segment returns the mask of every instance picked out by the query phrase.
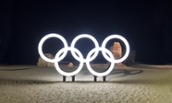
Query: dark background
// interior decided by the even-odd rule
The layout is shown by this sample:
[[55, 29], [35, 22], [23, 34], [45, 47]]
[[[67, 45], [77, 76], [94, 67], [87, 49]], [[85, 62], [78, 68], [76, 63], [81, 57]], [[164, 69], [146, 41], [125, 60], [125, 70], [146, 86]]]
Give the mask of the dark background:
[[[40, 40], [43, 36], [49, 33], [57, 33], [63, 35], [70, 45], [73, 38], [78, 35], [85, 33], [93, 35], [98, 41], [100, 45], [104, 38], [112, 34], [119, 34], [125, 37], [129, 42], [132, 50], [136, 50], [136, 61], [141, 63], [154, 64], [171, 64], [172, 62], [172, 2], [163, 0], [120, 0], [105, 1], [101, 0], [97, 1], [93, 0], [60, 0], [0, 0], [0, 8], [1, 12], [0, 17], [0, 64], [36, 64], [39, 56], [37, 48]], [[57, 39], [49, 39], [44, 46], [44, 52], [49, 52], [54, 54], [62, 47], [62, 43]], [[86, 39], [81, 39], [76, 45], [78, 49], [80, 49], [84, 56], [86, 55], [89, 49], [93, 48], [92, 42]], [[70, 56], [68, 58], [70, 61]], [[101, 58], [97, 60], [101, 60]]]

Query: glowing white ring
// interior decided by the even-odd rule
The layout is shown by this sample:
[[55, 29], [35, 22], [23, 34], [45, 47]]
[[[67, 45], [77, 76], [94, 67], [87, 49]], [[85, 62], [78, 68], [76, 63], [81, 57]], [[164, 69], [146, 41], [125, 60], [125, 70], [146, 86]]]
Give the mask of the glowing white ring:
[[[99, 47], [99, 45], [96, 39], [92, 36], [88, 34], [81, 34], [83, 35], [78, 35], [78, 36], [74, 38], [71, 44], [71, 48], [75, 48], [75, 45], [78, 40], [82, 38], [88, 38], [92, 40], [94, 44], [96, 49], [100, 48]], [[92, 61], [98, 54], [99, 51], [97, 51], [99, 50], [95, 51], [94, 55], [90, 58], [84, 59], [78, 58], [78, 57], [73, 50], [71, 52], [75, 59], [79, 61], [88, 62]]]
[[[73, 76], [80, 72], [82, 68], [84, 63], [86, 63], [88, 70], [95, 76], [105, 76], [109, 74], [113, 69], [114, 64], [117, 63], [121, 62], [125, 60], [129, 54], [129, 45], [127, 40], [123, 37], [119, 35], [111, 35], [104, 39], [104, 40], [101, 47], [99, 47], [99, 45], [96, 39], [92, 36], [88, 34], [83, 34], [78, 36], [74, 38], [71, 44], [71, 47], [68, 47], [68, 45], [66, 41], [61, 35], [57, 34], [49, 34], [42, 38], [39, 44], [38, 49], [40, 55], [45, 61], [49, 62], [53, 62], [55, 65], [56, 70], [62, 75], [65, 76]], [[42, 46], [46, 39], [53, 38], [53, 37], [58, 38], [63, 42], [64, 46], [64, 48], [63, 48], [56, 53], [55, 58], [56, 59], [50, 59], [45, 56], [44, 55], [42, 51]], [[126, 52], [124, 56], [120, 59], [119, 60], [115, 60], [112, 54], [109, 50], [105, 48], [107, 42], [113, 38], [121, 39], [124, 43], [126, 46]], [[62, 60], [67, 54], [67, 53], [70, 49], [71, 53], [75, 59], [79, 61], [80, 63], [79, 67], [74, 72], [68, 73], [61, 70], [58, 64], [58, 62]], [[107, 61], [111, 62], [111, 64], [107, 71], [106, 71], [102, 73], [95, 72], [91, 67], [90, 64], [91, 61], [95, 59], [98, 54], [99, 50], [100, 52], [101, 50], [103, 55]], [[83, 56], [80, 51], [76, 48], [75, 47], [75, 43], [82, 38], [88, 38], [92, 40], [95, 46], [95, 48], [91, 50], [90, 51], [87, 56], [85, 60], [83, 57]], [[79, 56], [79, 57], [75, 54], [76, 52]], [[106, 55], [108, 54], [110, 57], [110, 58]], [[63, 53], [61, 57], [60, 54], [62, 53]], [[94, 55], [91, 54], [95, 53], [94, 54]]]
[[[108, 49], [104, 48], [99, 48], [99, 51], [102, 51], [107, 52], [111, 58], [111, 60], [104, 58], [108, 61], [111, 62], [110, 67], [109, 66], [108, 70], [104, 71], [106, 72], [99, 73], [95, 71], [91, 68], [90, 63], [89, 61], [86, 61], [86, 64], [88, 69], [93, 75], [98, 76], [105, 76], [109, 74], [113, 69], [115, 64], [115, 62], [114, 58], [112, 54]], [[91, 56], [92, 53], [93, 55], [94, 51], [98, 51], [94, 49], [93, 49], [88, 53], [87, 58]], [[103, 53], [104, 52], [102, 52], [102, 53]]]
[[[111, 35], [105, 38], [102, 44], [102, 48], [105, 48], [106, 45], [109, 40], [114, 38], [119, 39], [123, 41], [126, 47], [126, 51], [125, 55], [121, 58], [117, 60], [115, 60], [115, 63], [119, 63], [124, 61], [128, 56], [130, 51], [130, 47], [128, 41], [123, 37], [119, 35], [114, 35], [116, 34], [112, 35]], [[103, 50], [102, 51], [103, 55], [106, 59], [107, 60], [109, 61], [109, 57], [107, 56]]]
[[[39, 43], [38, 47], [38, 51], [40, 55], [45, 61], [54, 63], [55, 61], [55, 59], [50, 59], [45, 56], [42, 50], [43, 43], [48, 39], [51, 38], [56, 38], [60, 39], [63, 43], [64, 44], [64, 48], [67, 48], [68, 47], [67, 40], [66, 42], [65, 38], [58, 34], [52, 33], [50, 34], [49, 34], [43, 37]], [[61, 57], [62, 58], [67, 54], [67, 50], [65, 50]]]
[[58, 60], [61, 53], [65, 52], [65, 50], [69, 51], [67, 50], [74, 51], [78, 54], [81, 59], [83, 59], [83, 57], [81, 53], [78, 49], [74, 48], [70, 48], [64, 49], [63, 47], [60, 51], [59, 49], [59, 53], [58, 51], [57, 54], [55, 56], [55, 60], [56, 60], [58, 61], [54, 62], [56, 70], [61, 74], [64, 76], [73, 76], [79, 73], [81, 70], [83, 66], [84, 62], [82, 60], [80, 63], [78, 68], [74, 71], [70, 73], [66, 72], [64, 72], [64, 71], [60, 69], [58, 62], [62, 60]]

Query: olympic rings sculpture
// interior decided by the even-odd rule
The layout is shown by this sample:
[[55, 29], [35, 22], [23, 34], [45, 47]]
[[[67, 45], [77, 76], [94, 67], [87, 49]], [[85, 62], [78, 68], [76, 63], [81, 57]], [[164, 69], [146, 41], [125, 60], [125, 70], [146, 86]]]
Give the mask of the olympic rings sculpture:
[[[40, 41], [38, 46], [38, 50], [39, 54], [45, 61], [50, 62], [55, 64], [55, 67], [56, 69], [61, 75], [66, 76], [74, 76], [80, 72], [83, 67], [84, 63], [86, 63], [86, 65], [89, 71], [90, 72], [95, 76], [105, 76], [107, 75], [113, 70], [115, 63], [119, 63], [123, 61], [127, 58], [129, 54], [130, 48], [128, 41], [122, 36], [115, 34], [109, 36], [105, 38], [101, 46], [101, 48], [99, 45], [96, 39], [92, 36], [88, 34], [82, 34], [75, 37], [71, 43], [71, 44], [69, 47], [66, 39], [62, 36], [58, 34], [52, 33], [43, 37]], [[56, 38], [60, 39], [63, 42], [64, 46], [64, 47], [57, 52], [54, 59], [50, 59], [45, 56], [42, 50], [42, 47], [45, 41], [50, 38]], [[126, 47], [126, 51], [125, 55], [121, 58], [117, 60], [116, 60], [112, 54], [106, 47], [107, 42], [111, 39], [119, 39], [123, 41]], [[78, 61], [80, 62], [79, 66], [78, 67], [75, 71], [68, 73], [70, 72], [64, 72], [64, 71], [60, 69], [59, 64], [58, 62], [62, 60], [66, 56], [68, 51], [71, 51], [72, 56]], [[90, 64], [91, 61], [95, 59], [99, 52], [100, 50], [102, 53], [102, 54], [107, 61], [111, 62], [111, 64], [109, 68], [105, 72], [101, 73], [99, 73], [93, 70]], [[87, 38], [92, 40], [95, 46], [96, 47], [91, 50], [90, 50], [86, 57], [87, 58], [84, 58], [81, 52], [76, 48], [75, 47], [76, 42], [82, 38]], [[77, 53], [78, 55], [75, 54]]]

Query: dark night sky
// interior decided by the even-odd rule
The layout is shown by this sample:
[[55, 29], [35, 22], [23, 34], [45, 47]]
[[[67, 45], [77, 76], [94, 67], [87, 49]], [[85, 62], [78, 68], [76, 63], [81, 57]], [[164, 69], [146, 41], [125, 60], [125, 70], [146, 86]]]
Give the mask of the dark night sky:
[[[80, 0], [77, 1], [73, 0], [10, 0], [5, 0], [0, 3], [1, 16], [0, 21], [0, 39], [1, 37], [0, 46], [0, 64], [36, 64], [37, 60], [39, 56], [37, 49], [38, 44], [40, 39], [45, 35], [49, 33], [57, 33], [62, 35], [68, 40], [69, 44], [75, 36], [83, 33], [87, 33], [93, 35], [99, 42], [100, 45], [104, 38], [109, 35], [114, 34], [119, 34], [125, 37], [129, 42], [132, 50], [136, 50], [136, 61], [141, 63], [156, 64], [163, 64], [172, 63], [172, 41], [171, 37], [172, 33], [172, 2], [163, 0], [127, 0], [125, 1], [115, 0], [110, 1]], [[54, 54], [62, 47], [62, 43], [57, 39], [49, 39], [46, 43], [44, 47], [44, 51]], [[82, 47], [88, 46], [88, 49], [92, 48], [92, 43], [88, 40], [83, 40], [78, 42], [77, 47], [86, 55], [88, 50]]]

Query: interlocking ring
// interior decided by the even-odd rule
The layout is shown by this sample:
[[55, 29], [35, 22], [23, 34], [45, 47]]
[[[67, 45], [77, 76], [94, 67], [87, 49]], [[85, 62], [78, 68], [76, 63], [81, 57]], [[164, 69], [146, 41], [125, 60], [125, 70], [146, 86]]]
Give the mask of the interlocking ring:
[[[40, 55], [45, 61], [54, 63], [55, 65], [56, 70], [62, 75], [65, 76], [73, 76], [77, 74], [81, 71], [82, 68], [84, 63], [86, 63], [86, 65], [89, 71], [90, 72], [95, 76], [105, 76], [109, 74], [112, 71], [115, 64], [115, 63], [119, 63], [123, 61], [128, 57], [130, 49], [128, 41], [123, 37], [119, 35], [115, 34], [109, 36], [105, 38], [101, 46], [101, 48], [99, 45], [96, 39], [92, 36], [88, 34], [83, 34], [79, 35], [73, 39], [73, 40], [70, 47], [69, 47], [67, 42], [65, 38], [58, 34], [52, 33], [53, 34], [49, 34], [43, 37], [39, 43], [38, 47], [38, 51]], [[57, 38], [59, 39], [63, 42], [64, 46], [64, 47], [57, 52], [54, 59], [50, 59], [45, 56], [42, 50], [43, 43], [50, 38]], [[121, 58], [117, 60], [116, 60], [112, 54], [106, 47], [107, 42], [111, 39], [119, 39], [123, 41], [126, 47], [126, 51], [125, 55]], [[79, 66], [78, 67], [75, 71], [68, 73], [70, 72], [64, 72], [64, 71], [60, 69], [58, 62], [62, 60], [66, 56], [68, 51], [71, 51], [72, 56], [78, 61], [80, 62]], [[97, 72], [93, 70], [91, 66], [90, 67], [90, 62], [96, 58], [99, 52], [100, 50], [102, 53], [102, 54], [107, 61], [111, 62], [111, 64], [107, 71], [100, 73]], [[76, 42], [82, 38], [88, 38], [92, 40], [95, 46], [96, 47], [89, 51], [86, 57], [87, 58], [84, 58], [81, 52], [76, 48], [75, 47]], [[78, 55], [75, 54], [77, 53]]]

